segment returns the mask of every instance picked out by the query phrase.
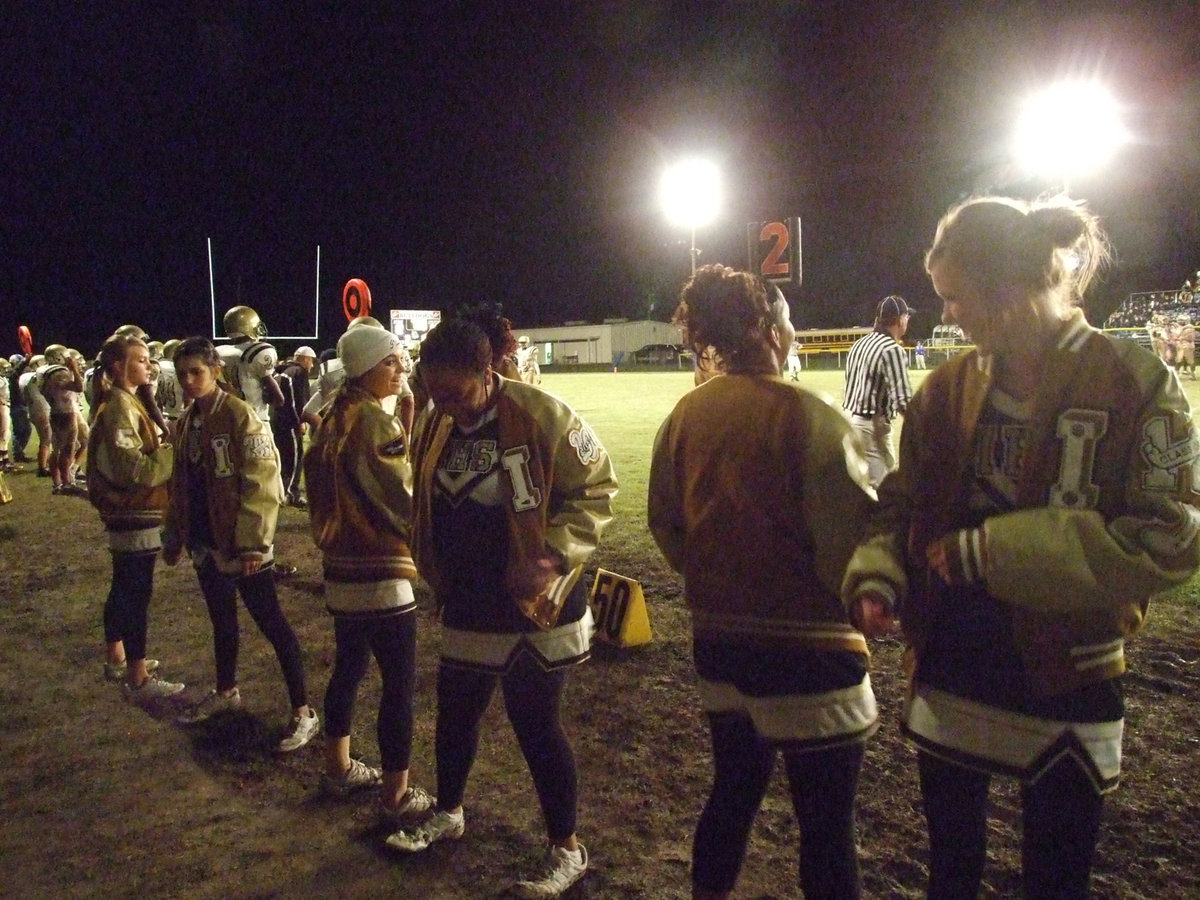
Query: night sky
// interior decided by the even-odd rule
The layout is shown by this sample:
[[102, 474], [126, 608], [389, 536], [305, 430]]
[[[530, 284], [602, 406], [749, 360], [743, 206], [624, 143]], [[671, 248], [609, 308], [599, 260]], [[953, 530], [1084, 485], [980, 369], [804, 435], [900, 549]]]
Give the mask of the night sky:
[[371, 13], [330, 12], [341, 4], [194, 1], [162, 4], [88, 3], [5, 6], [0, 65], [7, 88], [0, 109], [0, 351], [15, 352], [17, 324], [30, 325], [38, 348], [59, 341], [92, 354], [117, 325], [135, 321], [159, 339], [211, 332], [207, 238], [212, 240], [217, 311], [245, 302], [259, 311], [275, 335], [312, 334], [317, 245], [321, 246], [319, 347], [331, 346], [344, 325], [341, 288], [352, 276], [366, 280], [381, 319], [389, 308], [451, 308], [497, 300], [520, 328], [615, 316], [667, 318], [688, 269], [688, 234], [667, 224], [656, 191], [665, 164], [698, 153], [719, 163], [727, 193], [720, 220], [696, 233], [702, 261], [747, 266], [747, 222], [801, 217], [804, 281], [786, 289], [798, 328], [867, 324], [874, 301], [898, 291], [920, 310], [910, 333], [927, 334], [941, 311], [920, 265], [940, 213], [962, 195], [989, 190], [1032, 196], [1054, 185], [1015, 173], [1006, 153], [1019, 101], [1060, 76], [1098, 76], [1119, 97], [1135, 139], [1101, 175], [1071, 183], [1105, 218], [1119, 261], [1089, 302], [1097, 323], [1130, 291], [1174, 289], [1200, 266], [1200, 2], [907, 3], [437, 2], [374, 4]]

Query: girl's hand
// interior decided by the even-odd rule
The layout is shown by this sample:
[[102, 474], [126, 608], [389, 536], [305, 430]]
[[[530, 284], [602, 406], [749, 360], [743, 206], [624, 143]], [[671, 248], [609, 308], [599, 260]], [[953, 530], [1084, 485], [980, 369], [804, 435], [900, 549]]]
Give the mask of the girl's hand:
[[556, 578], [563, 574], [560, 570], [560, 559], [556, 556], [548, 554], [529, 562], [524, 571], [517, 573], [511, 586], [518, 597], [537, 597], [545, 593]]
[[881, 594], [868, 590], [855, 599], [850, 611], [852, 623], [866, 636], [872, 638], [883, 637], [895, 628], [895, 619], [891, 603]]

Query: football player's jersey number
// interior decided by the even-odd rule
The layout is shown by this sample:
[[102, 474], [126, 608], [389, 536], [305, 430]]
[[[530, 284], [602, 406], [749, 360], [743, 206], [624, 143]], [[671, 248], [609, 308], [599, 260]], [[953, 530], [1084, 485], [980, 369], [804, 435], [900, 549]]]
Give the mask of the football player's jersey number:
[[611, 642], [619, 642], [621, 627], [626, 617], [631, 597], [630, 585], [627, 581], [615, 578], [607, 573], [600, 573], [594, 596], [594, 612], [597, 622], [597, 626]]

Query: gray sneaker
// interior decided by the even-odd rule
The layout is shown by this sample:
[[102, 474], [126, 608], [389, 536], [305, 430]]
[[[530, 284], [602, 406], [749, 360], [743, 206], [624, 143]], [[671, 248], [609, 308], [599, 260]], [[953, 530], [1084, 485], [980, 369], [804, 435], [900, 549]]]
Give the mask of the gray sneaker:
[[288, 734], [283, 738], [277, 748], [279, 753], [289, 753], [299, 749], [309, 743], [319, 730], [319, 720], [314, 710], [310, 708], [308, 717], [297, 716], [292, 719]]
[[127, 700], [132, 703], [144, 703], [155, 699], [173, 696], [182, 691], [186, 685], [182, 683], [173, 683], [153, 677], [149, 677], [141, 686], [135, 686], [127, 682], [123, 687], [123, 691]]
[[519, 881], [514, 884], [511, 891], [514, 896], [534, 900], [545, 900], [545, 898], [557, 898], [586, 874], [588, 863], [588, 855], [585, 847], [579, 843], [577, 851], [572, 852], [563, 847], [555, 846], [550, 847], [547, 853], [543, 870], [532, 879]]
[[357, 791], [379, 786], [382, 780], [382, 774], [380, 770], [369, 766], [356, 759], [351, 759], [349, 769], [339, 776], [331, 776], [324, 772], [320, 775], [320, 788], [323, 793], [339, 797], [346, 797]]
[[206, 720], [219, 713], [238, 708], [241, 703], [240, 691], [235, 687], [231, 694], [223, 695], [214, 689], [198, 702], [187, 709], [177, 717], [176, 721], [180, 724], [195, 724]]
[[419, 826], [399, 830], [386, 839], [387, 846], [405, 852], [418, 852], [424, 850], [437, 841], [445, 839], [459, 839], [465, 832], [465, 817], [461, 812], [456, 815], [439, 810]]
[[398, 805], [394, 807], [380, 805], [380, 815], [385, 824], [393, 825], [397, 827], [418, 822], [420, 817], [430, 812], [436, 805], [436, 798], [423, 789], [415, 786], [410, 786], [403, 795]]

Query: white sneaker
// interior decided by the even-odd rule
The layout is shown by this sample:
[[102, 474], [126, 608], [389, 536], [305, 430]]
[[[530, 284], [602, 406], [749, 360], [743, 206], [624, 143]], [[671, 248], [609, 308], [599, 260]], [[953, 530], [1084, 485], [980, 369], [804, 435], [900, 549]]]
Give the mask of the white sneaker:
[[289, 732], [281, 741], [277, 748], [279, 753], [290, 753], [303, 747], [310, 742], [319, 730], [319, 720], [314, 710], [310, 708], [308, 717], [293, 716]]
[[349, 768], [339, 776], [331, 776], [324, 772], [320, 775], [320, 788], [322, 793], [339, 797], [346, 797], [357, 791], [378, 786], [382, 780], [382, 774], [380, 770], [369, 766], [356, 759], [351, 759]]
[[439, 810], [423, 823], [415, 827], [399, 830], [386, 839], [387, 846], [406, 852], [418, 852], [424, 850], [437, 841], [445, 839], [459, 839], [465, 832], [465, 818], [463, 813], [453, 814]]
[[241, 703], [240, 691], [235, 687], [230, 695], [224, 695], [215, 690], [210, 691], [206, 696], [179, 715], [176, 720], [180, 724], [194, 724], [204, 721], [221, 712], [238, 708]]
[[185, 686], [183, 683], [174, 683], [162, 680], [155, 677], [149, 677], [141, 686], [135, 686], [127, 682], [123, 687], [124, 694], [127, 700], [132, 703], [140, 703], [159, 698], [174, 696], [183, 690]]
[[553, 846], [547, 852], [544, 869], [534, 879], [517, 881], [512, 888], [512, 895], [523, 898], [557, 898], [580, 879], [585, 874], [588, 864], [588, 855], [585, 847], [580, 843], [577, 851], [570, 851], [563, 847]]
[[[127, 661], [123, 661], [117, 664], [105, 662], [104, 667], [104, 673], [106, 680], [113, 681], [124, 681], [126, 677], [128, 668]], [[158, 660], [147, 658], [145, 662], [147, 672], [152, 673], [159, 668], [160, 663]]]

